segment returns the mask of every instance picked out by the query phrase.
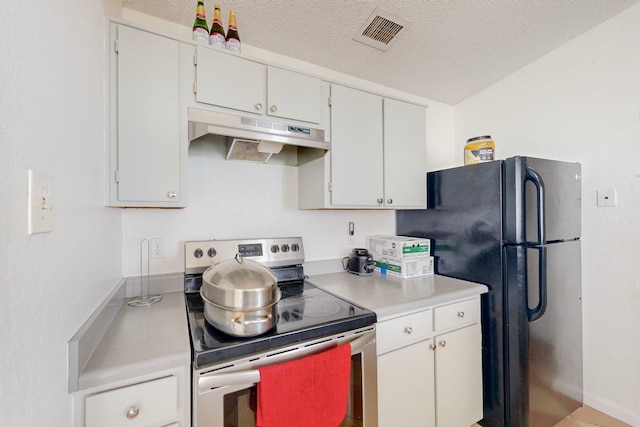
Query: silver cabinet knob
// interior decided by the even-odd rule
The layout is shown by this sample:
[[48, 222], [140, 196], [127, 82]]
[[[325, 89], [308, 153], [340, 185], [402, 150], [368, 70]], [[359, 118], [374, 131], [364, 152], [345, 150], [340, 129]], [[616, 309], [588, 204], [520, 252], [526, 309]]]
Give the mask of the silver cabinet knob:
[[461, 311], [457, 313], [457, 316], [460, 318], [464, 318], [465, 314], [463, 311]]
[[446, 347], [446, 343], [447, 345], [446, 341], [442, 340], [444, 341], [439, 341], [438, 345], [441, 347], [444, 347], [442, 348]]
[[132, 420], [136, 418], [139, 415], [139, 411], [140, 412], [138, 408], [134, 406], [133, 406], [129, 408], [126, 414], [127, 419]]
[[178, 194], [177, 192], [171, 192], [171, 191], [167, 193], [167, 196], [172, 199], [173, 199], [177, 198]]
[[378, 198], [377, 201], [377, 203], [381, 204], [381, 202], [382, 204], [384, 200], [383, 199], [383, 198]]
[[412, 327], [408, 326], [406, 327], [405, 327], [404, 331], [406, 332], [404, 333], [411, 334], [412, 332]]
[[437, 347], [436, 346], [435, 344], [430, 344], [430, 347], [429, 348], [433, 351], [435, 351]]
[[273, 112], [277, 112], [277, 107], [276, 105], [272, 105], [270, 108], [270, 111]]
[[393, 202], [393, 200], [392, 199], [388, 199], [387, 202], [387, 204], [392, 204]]
[[255, 109], [257, 110], [261, 110], [262, 108], [262, 104], [260, 103], [256, 103], [255, 105]]

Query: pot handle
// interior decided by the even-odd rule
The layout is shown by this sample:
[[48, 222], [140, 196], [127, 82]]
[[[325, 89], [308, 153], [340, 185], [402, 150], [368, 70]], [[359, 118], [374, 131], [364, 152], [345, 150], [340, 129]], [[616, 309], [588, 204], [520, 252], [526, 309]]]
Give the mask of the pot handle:
[[242, 255], [238, 252], [239, 253], [236, 253], [235, 257], [234, 257], [237, 263], [240, 264], [244, 264], [244, 259]]
[[256, 320], [249, 320], [241, 321], [239, 317], [231, 319], [234, 322], [242, 325], [246, 325], [259, 324], [267, 322], [272, 318], [272, 315], [273, 314], [269, 313]]

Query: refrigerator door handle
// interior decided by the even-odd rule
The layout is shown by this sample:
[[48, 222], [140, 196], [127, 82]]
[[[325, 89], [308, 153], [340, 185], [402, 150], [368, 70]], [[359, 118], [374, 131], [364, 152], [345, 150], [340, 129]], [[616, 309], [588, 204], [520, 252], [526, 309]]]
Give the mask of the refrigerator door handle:
[[546, 311], [547, 303], [547, 248], [543, 246], [544, 247], [533, 248], [539, 251], [538, 276], [538, 293], [539, 297], [537, 306], [532, 309], [527, 308], [527, 316], [530, 323], [542, 317]]
[[537, 244], [544, 244], [546, 239], [545, 234], [545, 187], [542, 178], [538, 172], [531, 168], [527, 167], [524, 180], [533, 183], [536, 188], [537, 200], [537, 214], [538, 236], [538, 240]]

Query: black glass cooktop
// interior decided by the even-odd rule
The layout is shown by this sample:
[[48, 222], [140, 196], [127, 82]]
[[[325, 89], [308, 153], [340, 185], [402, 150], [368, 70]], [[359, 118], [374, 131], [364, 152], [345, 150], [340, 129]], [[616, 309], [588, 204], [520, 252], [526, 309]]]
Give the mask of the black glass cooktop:
[[339, 298], [307, 282], [298, 282], [279, 285], [283, 296], [277, 305], [277, 315], [275, 325], [270, 331], [255, 337], [235, 337], [224, 333], [211, 326], [204, 317], [204, 305], [199, 293], [186, 293], [187, 310], [192, 346], [194, 367], [199, 367], [300, 342], [364, 327], [376, 322], [376, 313]]

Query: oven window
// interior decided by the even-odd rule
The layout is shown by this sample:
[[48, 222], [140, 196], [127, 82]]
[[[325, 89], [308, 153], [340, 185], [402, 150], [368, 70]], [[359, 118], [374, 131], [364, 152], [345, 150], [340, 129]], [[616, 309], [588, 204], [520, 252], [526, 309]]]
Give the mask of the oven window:
[[224, 427], [256, 427], [257, 386], [252, 387], [224, 395], [223, 403], [224, 417]]

